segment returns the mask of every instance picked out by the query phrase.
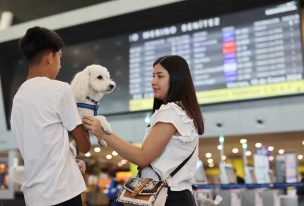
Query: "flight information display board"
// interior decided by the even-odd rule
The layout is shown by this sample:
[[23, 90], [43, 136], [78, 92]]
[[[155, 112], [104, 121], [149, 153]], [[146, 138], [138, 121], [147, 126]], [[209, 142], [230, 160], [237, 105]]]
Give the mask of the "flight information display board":
[[130, 94], [129, 111], [135, 111], [148, 109], [152, 108], [153, 94], [151, 86], [153, 63], [158, 57], [166, 55], [175, 54], [183, 56], [189, 64], [197, 94], [198, 100], [200, 104], [216, 103], [260, 98], [303, 93], [304, 92], [302, 47], [299, 9], [296, 1], [289, 2], [263, 8], [259, 8], [221, 16], [217, 16], [206, 19], [200, 19], [193, 21], [134, 33], [129, 36], [129, 90]]
[[[304, 92], [301, 26], [299, 6], [297, 1], [288, 1], [274, 5], [261, 7], [240, 12], [183, 22], [158, 28], [153, 28], [143, 31], [122, 33], [103, 38], [92, 39], [69, 45], [63, 48], [63, 55], [58, 80], [70, 82], [75, 74], [91, 64], [99, 64], [108, 68], [112, 78], [117, 84], [116, 89], [110, 94], [105, 96], [101, 101], [98, 113], [106, 115], [148, 110], [152, 109], [153, 95], [151, 84], [153, 69], [153, 62], [161, 56], [175, 54], [181, 55], [188, 61], [195, 86], [199, 103], [208, 104], [238, 101], [299, 94], [303, 94]], [[21, 84], [25, 81], [27, 73], [27, 64], [22, 56], [17, 56], [12, 54], [0, 60], [0, 68], [2, 80], [2, 84], [6, 116], [9, 129], [9, 121], [13, 96]], [[85, 37], [86, 31], [78, 35]]]

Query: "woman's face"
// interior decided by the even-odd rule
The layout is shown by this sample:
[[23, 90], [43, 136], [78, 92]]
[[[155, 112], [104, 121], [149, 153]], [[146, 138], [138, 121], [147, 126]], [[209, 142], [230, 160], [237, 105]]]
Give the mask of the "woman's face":
[[154, 98], [156, 98], [162, 101], [164, 101], [166, 100], [169, 89], [169, 82], [170, 80], [168, 71], [161, 66], [160, 64], [156, 64], [154, 67], [153, 72], [153, 78], [151, 82], [153, 91], [154, 93]]

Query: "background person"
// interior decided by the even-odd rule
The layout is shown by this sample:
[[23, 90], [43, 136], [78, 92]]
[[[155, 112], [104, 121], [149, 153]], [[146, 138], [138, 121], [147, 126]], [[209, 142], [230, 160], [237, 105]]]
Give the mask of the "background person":
[[237, 172], [235, 168], [234, 167], [234, 171], [236, 176], [236, 183], [239, 184], [245, 184], [245, 182], [244, 178], [243, 178], [237, 174]]

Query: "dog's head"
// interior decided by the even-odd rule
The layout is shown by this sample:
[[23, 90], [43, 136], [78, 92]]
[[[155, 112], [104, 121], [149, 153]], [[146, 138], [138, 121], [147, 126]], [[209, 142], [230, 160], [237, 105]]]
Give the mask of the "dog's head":
[[71, 86], [75, 96], [76, 100], [80, 101], [85, 100], [87, 96], [94, 99], [94, 100], [98, 101], [106, 94], [110, 93], [114, 90], [116, 86], [115, 82], [111, 80], [110, 75], [108, 71], [105, 67], [98, 65], [91, 65], [86, 67], [83, 71], [77, 73], [71, 83]]

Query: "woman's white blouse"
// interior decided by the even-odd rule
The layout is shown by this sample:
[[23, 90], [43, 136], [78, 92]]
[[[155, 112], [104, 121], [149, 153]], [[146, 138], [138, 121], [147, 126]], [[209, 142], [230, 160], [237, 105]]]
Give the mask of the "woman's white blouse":
[[[193, 151], [195, 147], [198, 143], [199, 136], [195, 127], [192, 119], [188, 117], [185, 111], [175, 103], [170, 103], [161, 106], [160, 109], [155, 111], [151, 118], [151, 122], [150, 126], [147, 130], [145, 138], [155, 124], [159, 122], [170, 123], [175, 126], [180, 136], [173, 135], [171, 139], [167, 145], [158, 158], [153, 161], [151, 165], [156, 172], [160, 175], [163, 180], [169, 177], [169, 174], [189, 156]], [[187, 189], [192, 191], [192, 181], [196, 168], [198, 157], [198, 147], [197, 147], [191, 158], [188, 161], [173, 177], [169, 182], [169, 185], [172, 191], [179, 191]], [[147, 167], [142, 170], [142, 177], [148, 177], [153, 179], [158, 180], [158, 177], [152, 169]]]

